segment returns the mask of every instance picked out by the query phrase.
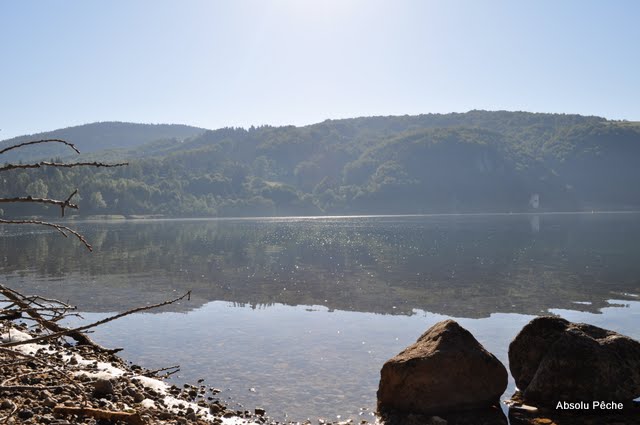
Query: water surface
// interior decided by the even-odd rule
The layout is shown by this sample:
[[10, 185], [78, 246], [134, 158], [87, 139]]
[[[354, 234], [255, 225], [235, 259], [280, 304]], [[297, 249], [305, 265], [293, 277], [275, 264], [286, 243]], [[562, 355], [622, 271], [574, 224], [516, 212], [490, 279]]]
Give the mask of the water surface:
[[640, 214], [549, 214], [541, 215], [501, 215], [208, 220], [80, 222], [76, 225], [96, 247], [93, 254], [86, 253], [82, 246], [41, 228], [2, 227], [0, 272], [7, 283], [23, 291], [67, 299], [78, 306], [88, 321], [104, 317], [106, 313], [158, 302], [192, 290], [192, 299], [157, 312], [135, 315], [99, 328], [93, 338], [107, 345], [124, 347], [125, 358], [152, 368], [181, 364], [183, 370], [173, 379], [179, 382], [202, 379], [225, 390], [220, 394], [248, 407], [259, 405], [281, 419], [366, 417], [374, 407], [380, 366], [440, 319], [454, 318], [506, 364], [508, 344], [522, 326], [538, 314], [558, 314], [570, 320], [588, 322], [640, 338], [640, 255], [636, 242], [640, 237]]

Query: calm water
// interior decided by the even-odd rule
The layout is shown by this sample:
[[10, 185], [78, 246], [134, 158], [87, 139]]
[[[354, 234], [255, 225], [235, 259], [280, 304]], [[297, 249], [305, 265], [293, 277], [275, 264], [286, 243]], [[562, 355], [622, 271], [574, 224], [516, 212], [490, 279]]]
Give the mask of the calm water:
[[[508, 344], [518, 331], [537, 314], [552, 314], [609, 328], [640, 339], [640, 214], [524, 215], [318, 218], [310, 219], [140, 221], [125, 222], [82, 222], [75, 225], [93, 244], [96, 252], [89, 254], [77, 243], [40, 228], [0, 227], [0, 271], [3, 280], [19, 290], [66, 299], [78, 306], [87, 320], [95, 320], [113, 312], [168, 299], [192, 289], [191, 300], [158, 312], [131, 316], [99, 328], [92, 337], [105, 345], [125, 347], [124, 357], [151, 368], [181, 364], [177, 383], [204, 378], [206, 383], [223, 389], [221, 396], [248, 407], [261, 406], [280, 419], [367, 417], [374, 408], [380, 365], [410, 343], [437, 321], [454, 318], [506, 364]], [[513, 391], [512, 381], [505, 397]]]

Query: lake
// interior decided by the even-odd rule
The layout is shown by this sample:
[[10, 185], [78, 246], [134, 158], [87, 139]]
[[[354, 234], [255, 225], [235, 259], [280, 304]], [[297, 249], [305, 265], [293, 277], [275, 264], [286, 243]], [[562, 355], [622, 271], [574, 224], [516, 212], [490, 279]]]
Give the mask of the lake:
[[[255, 405], [266, 408], [268, 414], [279, 419], [371, 419], [381, 364], [418, 338], [432, 324], [451, 317], [473, 333], [480, 342], [506, 365], [508, 345], [517, 332], [536, 315], [551, 314], [600, 326], [640, 339], [640, 213], [598, 213], [594, 214], [517, 214], [182, 220], [88, 221], [70, 223], [94, 245], [95, 253], [88, 253], [80, 243], [43, 228], [0, 226], [0, 273], [3, 281], [19, 291], [58, 298], [76, 304], [87, 322], [139, 306], [156, 303], [192, 290], [192, 299], [156, 311], [133, 315], [97, 328], [92, 337], [104, 346], [123, 347], [122, 357], [151, 369], [180, 364], [182, 370], [170, 380], [180, 383], [205, 379], [205, 384], [221, 388], [220, 398], [252, 410]], [[514, 391], [512, 378], [504, 398]]]

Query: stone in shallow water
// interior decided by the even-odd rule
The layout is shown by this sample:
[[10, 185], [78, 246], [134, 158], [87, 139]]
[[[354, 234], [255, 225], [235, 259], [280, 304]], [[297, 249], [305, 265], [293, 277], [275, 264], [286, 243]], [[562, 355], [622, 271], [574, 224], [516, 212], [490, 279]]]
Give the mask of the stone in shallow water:
[[379, 422], [384, 425], [508, 425], [508, 421], [500, 407], [492, 406], [493, 407], [444, 413], [440, 416], [436, 415], [432, 416], [428, 415], [407, 413], [389, 413], [381, 415]]
[[533, 320], [523, 328], [510, 345], [509, 350], [510, 370], [526, 402], [541, 405], [554, 406], [560, 401], [578, 402], [585, 401], [590, 403], [594, 400], [628, 402], [640, 396], [640, 342], [612, 331], [581, 323], [576, 324], [557, 317], [540, 317]]
[[477, 341], [471, 333], [452, 320], [447, 320], [438, 323], [425, 332], [416, 342], [385, 363], [381, 371], [381, 377], [378, 393], [378, 409], [381, 413], [386, 410], [409, 413], [438, 414], [442, 412], [481, 408], [496, 405], [507, 386], [507, 371], [500, 361]]

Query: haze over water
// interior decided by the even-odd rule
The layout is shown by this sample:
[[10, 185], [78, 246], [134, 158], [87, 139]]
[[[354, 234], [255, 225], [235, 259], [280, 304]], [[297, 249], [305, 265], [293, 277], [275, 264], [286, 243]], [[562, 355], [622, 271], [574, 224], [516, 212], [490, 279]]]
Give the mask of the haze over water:
[[[88, 321], [112, 312], [161, 301], [192, 290], [192, 300], [156, 313], [134, 315], [97, 329], [94, 338], [105, 345], [125, 347], [124, 357], [151, 368], [179, 364], [183, 367], [175, 382], [205, 379], [207, 384], [224, 389], [220, 396], [243, 404], [248, 409], [266, 406], [268, 414], [283, 419], [366, 417], [375, 407], [375, 397], [381, 364], [413, 341], [432, 324], [452, 316], [506, 364], [508, 343], [535, 314], [558, 314], [572, 321], [587, 321], [640, 339], [637, 323], [640, 318], [640, 265], [636, 241], [640, 238], [640, 214], [622, 214], [575, 214], [382, 217], [81, 222], [76, 226], [95, 245], [95, 254], [84, 253], [83, 248], [43, 229], [2, 228], [5, 257], [0, 261], [2, 279], [18, 290], [61, 298], [77, 305]], [[514, 391], [512, 382], [505, 396]]]

